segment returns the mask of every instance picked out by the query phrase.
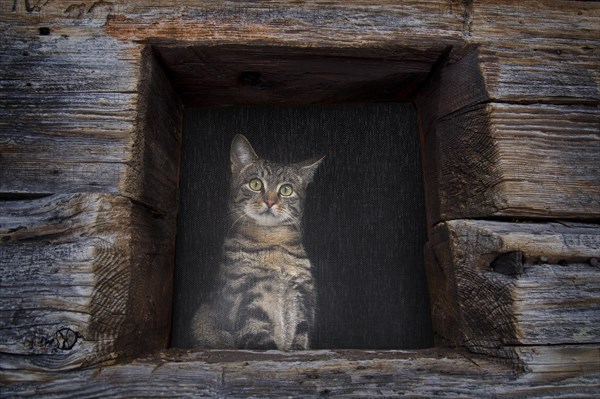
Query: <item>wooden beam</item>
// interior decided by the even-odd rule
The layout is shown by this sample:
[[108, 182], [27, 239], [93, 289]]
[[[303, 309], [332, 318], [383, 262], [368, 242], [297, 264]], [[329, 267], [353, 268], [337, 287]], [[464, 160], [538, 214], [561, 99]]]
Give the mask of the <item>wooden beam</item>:
[[0, 341], [1, 367], [6, 370], [62, 370], [94, 365], [141, 353], [166, 347], [169, 341], [174, 251], [174, 224], [124, 197], [101, 194], [62, 194], [32, 200], [0, 201], [0, 295]]
[[179, 197], [179, 172], [183, 122], [183, 105], [172, 87], [151, 48], [147, 47], [140, 53], [140, 74], [138, 84], [135, 118], [135, 130], [130, 137], [129, 157], [127, 164], [133, 166], [126, 170], [119, 188], [123, 192], [169, 218], [175, 223]]
[[[600, 150], [600, 133], [598, 129], [600, 110], [596, 106], [574, 105], [527, 105], [496, 103], [467, 106], [459, 99], [452, 105], [436, 105], [422, 97], [419, 101], [424, 140], [426, 183], [430, 204], [428, 218], [431, 225], [443, 220], [502, 216], [528, 218], [572, 218], [591, 219], [600, 217], [600, 162], [597, 155]], [[426, 119], [437, 111], [449, 114], [436, 120]]]
[[600, 4], [592, 2], [549, 1], [542, 4], [532, 1], [507, 4], [489, 0], [475, 3], [468, 12], [470, 40], [481, 43], [480, 65], [490, 100], [531, 103], [531, 102], [595, 104], [600, 103], [600, 89], [597, 70], [597, 66], [600, 61], [599, 44], [600, 27], [597, 22], [600, 17]]
[[[600, 59], [597, 40], [589, 39], [552, 39], [537, 37], [534, 38], [482, 44], [480, 58], [480, 67], [485, 80], [489, 98], [498, 101], [514, 103], [530, 103], [581, 104], [596, 105], [600, 103], [600, 87], [596, 70]], [[521, 45], [513, 46], [514, 42]]]
[[373, 48], [400, 45], [421, 50], [436, 45], [451, 45], [458, 49], [466, 43], [481, 45], [480, 64], [489, 99], [499, 101], [598, 104], [600, 96], [596, 67], [600, 61], [598, 46], [600, 7], [596, 2], [581, 3], [557, 0], [545, 2], [500, 3], [496, 1], [458, 4], [438, 1], [428, 2], [381, 2], [367, 6], [336, 1], [325, 4], [299, 3], [285, 0], [276, 2], [237, 2], [234, 8], [218, 3], [196, 3], [175, 14], [169, 12], [170, 6], [156, 3], [137, 7], [115, 6], [115, 15], [107, 19], [106, 32], [121, 39], [176, 41], [200, 44], [215, 44], [232, 43], [246, 45], [256, 43], [304, 48]]
[[440, 218], [446, 220], [460, 217], [505, 216], [557, 218], [565, 217], [596, 218], [600, 216], [600, 163], [596, 155], [600, 149], [600, 134], [597, 128], [597, 119], [600, 115], [600, 110], [595, 107], [577, 106], [489, 104], [463, 110], [438, 121], [436, 130], [441, 156], [439, 160], [442, 208]]
[[134, 127], [132, 117], [135, 113], [135, 69], [118, 55], [123, 46], [110, 38], [101, 37], [94, 41], [93, 52], [81, 50], [90, 46], [88, 38], [53, 38], [44, 41], [33, 37], [27, 40], [23, 33], [8, 29], [7, 38], [0, 43], [0, 52], [4, 62], [0, 64], [0, 74], [3, 93], [0, 101], [0, 194], [48, 194], [58, 192], [118, 192], [121, 178], [127, 168], [128, 143]]
[[[598, 373], [600, 369], [600, 345], [594, 344], [592, 345], [569, 345], [547, 346], [519, 346], [512, 348], [519, 358], [523, 360], [526, 365], [527, 370], [531, 372], [532, 378], [540, 377], [544, 379], [556, 380], [567, 375], [573, 376]], [[600, 379], [596, 383], [596, 387], [600, 387]]]
[[32, 396], [41, 397], [62, 396], [98, 398], [108, 396], [117, 398], [166, 396], [173, 397], [197, 396], [216, 397], [338, 397], [351, 396], [370, 397], [377, 396], [394, 397], [398, 396], [431, 397], [513, 397], [546, 398], [593, 397], [598, 391], [599, 373], [584, 373], [576, 377], [548, 378], [544, 375], [520, 374], [501, 364], [469, 353], [439, 350], [423, 351], [360, 351], [261, 352], [240, 351], [164, 352], [128, 363], [101, 369], [63, 373], [52, 376], [51, 381], [43, 382], [43, 375], [34, 376], [39, 381], [4, 387], [4, 394], [11, 397]]
[[[465, 220], [456, 220], [440, 224], [433, 229], [427, 266], [432, 298], [432, 312], [435, 330], [451, 344], [468, 347], [471, 351], [513, 359], [527, 369], [533, 361], [541, 370], [543, 362], [537, 362], [534, 356], [524, 356], [525, 352], [536, 354], [535, 346], [550, 345], [544, 350], [547, 356], [555, 349], [562, 354], [569, 352], [569, 345], [579, 345], [571, 358], [561, 357], [566, 362], [578, 364], [581, 369], [598, 368], [600, 364], [589, 361], [597, 355], [600, 342], [600, 314], [596, 311], [600, 303], [600, 269], [597, 264], [600, 253], [600, 226], [587, 224], [547, 224], [513, 223]], [[560, 361], [554, 359], [553, 368], [558, 369]]]
[[383, 101], [411, 101], [414, 93], [425, 81], [433, 65], [446, 49], [447, 45], [441, 44], [422, 50], [406, 47], [400, 44], [380, 49], [352, 49], [326, 48], [320, 49], [262, 46], [206, 46], [158, 45], [154, 46], [176, 90], [187, 106], [283, 105], [296, 105]]
[[322, 48], [343, 47], [379, 47], [383, 45], [411, 41], [424, 43], [422, 39], [444, 32], [442, 41], [455, 41], [462, 36], [463, 23], [457, 17], [465, 8], [461, 6], [453, 8], [443, 1], [420, 2], [411, 0], [400, 3], [388, 0], [374, 4], [357, 2], [353, 4], [336, 1], [325, 3], [304, 2], [298, 3], [291, 0], [254, 2], [242, 1], [233, 5], [208, 1], [188, 2], [175, 14], [174, 9], [184, 4], [173, 5], [155, 0], [135, 5], [125, 2], [115, 9], [114, 15], [107, 19], [105, 29], [108, 34], [129, 41], [159, 39], [163, 41], [179, 41], [200, 44], [251, 44], [266, 43], [283, 46]]
[[125, 195], [162, 213], [175, 213], [177, 205], [177, 187], [182, 113], [181, 105], [151, 51], [142, 51], [144, 46], [121, 43], [110, 37], [97, 37], [92, 41], [87, 37], [51, 37], [46, 40], [35, 38], [20, 41], [18, 25], [7, 32], [7, 39], [0, 44], [0, 54], [6, 62], [0, 64], [0, 81], [3, 92], [0, 103], [0, 196], [29, 195], [82, 192], [101, 192]]

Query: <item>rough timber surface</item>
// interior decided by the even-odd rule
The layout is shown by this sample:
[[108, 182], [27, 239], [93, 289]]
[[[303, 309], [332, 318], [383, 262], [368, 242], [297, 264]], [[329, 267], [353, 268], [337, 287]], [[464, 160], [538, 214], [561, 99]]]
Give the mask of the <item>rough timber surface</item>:
[[598, 370], [600, 366], [600, 269], [597, 264], [600, 253], [600, 225], [565, 223], [534, 224], [463, 220], [441, 223], [433, 231], [430, 246], [434, 260], [428, 263], [428, 279], [432, 296], [432, 312], [435, 331], [454, 345], [465, 346], [475, 352], [512, 359], [526, 369], [547, 372], [574, 370]]
[[475, 49], [454, 64], [447, 64], [437, 70], [430, 82], [418, 95], [416, 103], [420, 112], [428, 204], [430, 226], [444, 220], [464, 218], [499, 217], [576, 218], [590, 219], [600, 217], [600, 161], [597, 155], [600, 151], [600, 107], [593, 104], [539, 104], [491, 102], [485, 81], [480, 69], [479, 56], [481, 49]]
[[169, 14], [170, 7], [155, 1], [133, 7], [121, 7], [118, 14], [109, 20], [107, 31], [117, 37], [133, 40], [146, 40], [150, 38], [177, 39], [190, 42], [212, 42], [249, 44], [257, 42], [304, 47], [378, 47], [393, 43], [405, 43], [414, 48], [426, 48], [428, 43], [448, 44], [460, 47], [458, 40], [482, 45], [482, 72], [487, 85], [490, 99], [501, 101], [593, 102], [597, 104], [600, 100], [598, 65], [600, 50], [598, 46], [600, 7], [597, 2], [576, 2], [562, 1], [505, 3], [490, 1], [461, 3], [440, 1], [425, 2], [409, 1], [398, 2], [384, 1], [375, 4], [359, 2], [300, 3], [284, 0], [264, 2], [237, 2], [235, 8], [212, 2], [182, 3], [175, 18]]
[[488, 94], [491, 100], [507, 102], [591, 103], [596, 104], [600, 101], [600, 77], [598, 66], [600, 59], [599, 34], [600, 5], [596, 2], [549, 1], [545, 2], [525, 1], [510, 5], [495, 1], [473, 2], [469, 22], [469, 31], [471, 39], [481, 43], [480, 68], [485, 79]]
[[221, 46], [165, 45], [158, 44], [153, 46], [175, 88], [186, 106], [226, 106], [261, 105], [280, 106], [358, 102], [409, 101], [428, 76], [432, 66], [446, 49], [448, 45], [443, 43], [421, 50], [405, 47], [400, 44], [380, 49], [348, 49], [330, 48], [318, 49], [286, 47], [225, 45]]
[[156, 61], [141, 45], [120, 42], [91, 29], [79, 31], [79, 35], [65, 34], [38, 35], [35, 25], [10, 27], [0, 45], [0, 90], [0, 195], [30, 195], [81, 192], [113, 193], [127, 196], [163, 213], [172, 213], [177, 201], [176, 194], [181, 125], [180, 105]]
[[347, 351], [278, 352], [274, 351], [262, 352], [236, 351], [178, 352], [170, 351], [103, 369], [64, 373], [49, 381], [4, 387], [4, 393], [10, 397], [55, 397], [58, 393], [63, 398], [198, 397], [411, 397], [431, 398], [482, 397], [507, 398], [521, 397], [534, 398], [558, 398], [593, 397], [599, 393], [600, 373], [590, 373], [573, 377], [563, 377], [548, 381], [539, 381], [530, 375], [517, 373], [510, 368], [481, 357], [466, 353], [435, 350], [415, 352], [405, 351]]
[[[0, 192], [15, 194], [32, 194], [81, 191], [118, 193], [121, 176], [130, 166], [126, 164], [128, 143], [134, 127], [132, 117], [135, 112], [134, 66], [118, 55], [121, 45], [111, 38], [71, 38], [51, 37], [43, 39], [19, 40], [9, 31], [0, 43], [0, 81], [2, 92], [0, 99]], [[94, 46], [94, 54], [80, 50]]]
[[31, 200], [0, 201], [0, 331], [0, 375], [10, 371], [61, 370], [88, 366], [113, 360], [118, 357], [163, 348], [167, 345], [171, 314], [173, 245], [169, 222], [124, 197], [105, 194], [62, 194]]
[[[506, 3], [432, 1], [325, 3], [278, 1], [224, 3], [208, 1], [184, 1], [173, 4], [157, 0], [138, 2], [37, 2], [17, 1], [1, 10], [6, 32], [2, 47], [1, 84], [5, 93], [0, 160], [0, 191], [12, 195], [79, 191], [120, 193], [166, 213], [173, 208], [177, 139], [168, 142], [168, 135], [144, 137], [144, 126], [154, 125], [134, 115], [146, 108], [166, 117], [179, 107], [171, 101], [148, 107], [143, 98], [169, 86], [161, 83], [144, 92], [144, 44], [155, 48], [184, 102], [194, 105], [272, 104], [375, 100], [411, 100], [432, 67], [448, 50], [448, 68], [470, 52], [470, 63], [462, 62], [445, 78], [449, 83], [438, 98], [438, 106], [419, 108], [427, 124], [432, 124], [431, 139], [442, 144], [427, 152], [433, 164], [427, 166], [432, 225], [439, 220], [492, 216], [563, 217], [595, 218], [600, 214], [598, 158], [591, 155], [600, 145], [598, 134], [599, 105], [599, 3], [559, 1]], [[495, 126], [494, 109], [516, 104], [506, 115], [524, 111], [530, 120], [515, 120], [519, 134], [531, 130], [536, 137], [525, 139], [525, 146], [516, 134], [507, 141], [503, 125]], [[567, 115], [566, 123], [545, 134], [554, 113]], [[512, 176], [513, 145], [525, 150], [517, 160], [519, 176]], [[524, 106], [539, 103], [577, 106], [551, 109]], [[162, 117], [165, 129], [173, 129], [180, 122]], [[508, 152], [498, 150], [496, 145], [507, 145]], [[466, 154], [465, 163], [452, 164]], [[546, 153], [546, 147], [560, 145]]]
[[595, 106], [575, 105], [527, 105], [491, 103], [461, 110], [438, 120], [434, 128], [438, 151], [440, 220], [470, 217], [502, 216], [560, 218], [583, 218], [588, 219], [600, 217], [600, 162], [597, 155], [600, 151], [599, 108]]
[[[179, 108], [178, 102], [161, 103], [159, 94], [174, 98], [160, 71], [143, 63], [147, 46], [235, 46], [354, 50], [412, 48], [419, 57], [449, 47], [434, 65], [450, 75], [448, 90], [420, 107], [430, 184], [428, 208], [441, 220], [476, 217], [598, 218], [598, 138], [600, 2], [555, 1], [402, 1], [299, 2], [292, 0], [217, 2], [210, 0], [158, 1], [18, 0], [0, 2], [0, 197], [23, 200], [2, 203], [2, 233], [3, 281], [16, 296], [2, 296], [2, 380], [51, 378], [56, 381], [6, 388], [2, 394], [88, 397], [172, 395], [175, 388], [183, 394], [260, 395], [271, 389], [280, 394], [390, 396], [411, 392], [412, 396], [598, 397], [597, 332], [585, 319], [596, 320], [597, 280], [590, 254], [597, 233], [552, 234], [547, 231], [501, 232], [478, 221], [455, 221], [436, 228], [433, 253], [441, 266], [431, 272], [435, 307], [461, 303], [481, 312], [467, 318], [463, 308], [449, 308], [440, 325], [457, 327], [457, 344], [519, 362], [534, 373], [520, 374], [483, 359], [450, 355], [431, 361], [423, 354], [389, 360], [390, 352], [377, 352], [368, 360], [308, 353], [284, 364], [280, 358], [213, 363], [201, 355], [156, 357], [108, 368], [47, 376], [45, 372], [132, 354], [150, 333], [152, 345], [166, 346], [165, 317], [157, 316], [157, 324], [133, 317], [135, 326], [124, 332], [126, 346], [119, 347], [110, 332], [136, 307], [151, 309], [159, 303], [144, 296], [167, 295], [161, 282], [129, 292], [127, 278], [146, 276], [149, 269], [139, 267], [163, 259], [167, 251], [153, 246], [169, 235], [160, 218], [173, 210], [177, 138], [153, 133], [145, 138], [145, 129], [171, 130], [179, 121], [163, 117]], [[265, 91], [260, 71], [249, 70], [237, 81]], [[548, 374], [572, 373], [555, 383], [547, 379]], [[549, 301], [549, 290], [554, 290], [565, 304]], [[117, 272], [125, 264], [134, 272], [126, 278]], [[493, 258], [477, 248], [489, 244]], [[150, 75], [157, 86], [143, 87]], [[582, 250], [588, 261], [563, 242]], [[483, 260], [482, 271], [470, 263]], [[417, 74], [421, 80], [425, 64], [420, 64]], [[42, 200], [34, 196], [62, 193]], [[139, 301], [120, 301], [127, 294]], [[496, 326], [491, 314], [505, 323]]]

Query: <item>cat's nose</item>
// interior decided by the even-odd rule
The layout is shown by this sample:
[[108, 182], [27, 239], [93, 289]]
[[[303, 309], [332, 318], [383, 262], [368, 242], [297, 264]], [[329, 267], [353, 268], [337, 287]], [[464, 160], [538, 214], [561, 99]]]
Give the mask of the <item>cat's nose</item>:
[[273, 205], [277, 202], [277, 198], [276, 194], [271, 192], [266, 192], [263, 198], [264, 203], [266, 204], [269, 209], [273, 207]]

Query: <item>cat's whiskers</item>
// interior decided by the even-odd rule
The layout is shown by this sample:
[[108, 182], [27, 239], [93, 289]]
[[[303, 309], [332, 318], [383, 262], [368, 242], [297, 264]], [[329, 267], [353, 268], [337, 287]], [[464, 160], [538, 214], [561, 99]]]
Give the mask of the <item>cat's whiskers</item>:
[[[229, 227], [226, 234], [227, 236], [235, 226], [238, 223], [249, 217], [249, 216], [244, 213], [242, 213]], [[228, 216], [232, 216], [237, 215], [237, 212], [233, 211], [231, 211]]]
[[281, 207], [280, 212], [284, 217], [286, 217], [285, 221], [288, 222], [288, 221], [298, 230], [302, 237], [304, 233], [302, 225], [300, 219], [292, 214], [289, 210], [282, 208]]

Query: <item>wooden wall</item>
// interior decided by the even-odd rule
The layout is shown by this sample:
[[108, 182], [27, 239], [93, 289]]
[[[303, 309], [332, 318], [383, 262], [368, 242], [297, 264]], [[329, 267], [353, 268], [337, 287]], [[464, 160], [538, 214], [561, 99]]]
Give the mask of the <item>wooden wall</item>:
[[[164, 387], [184, 367], [216, 380], [199, 384], [211, 392], [241, 393], [245, 379], [288, 388], [287, 393], [342, 393], [348, 377], [365, 383], [352, 387], [361, 394], [416, 392], [429, 384], [424, 375], [442, 375], [454, 367], [461, 371], [446, 386], [492, 380], [497, 397], [510, 389], [507, 381], [516, 379], [532, 389], [527, 395], [593, 395], [598, 385], [600, 346], [599, 318], [600, 298], [600, 70], [600, 3], [567, 1], [475, 2], [442, 1], [318, 2], [273, 1], [222, 3], [210, 1], [11, 1], [0, 3], [0, 223], [0, 380], [30, 383], [10, 386], [11, 395], [57, 393], [74, 374], [56, 375], [51, 372], [105, 365], [168, 347], [182, 105], [223, 105], [240, 99], [267, 103], [381, 100], [414, 101], [419, 109], [429, 225], [428, 275], [435, 328], [441, 342], [459, 347], [456, 352], [416, 353], [411, 364], [399, 353], [382, 352], [374, 359], [338, 357], [325, 354], [298, 355], [310, 391], [302, 391], [299, 380], [280, 377], [271, 370], [289, 367], [287, 362], [266, 362], [262, 355], [235, 363], [199, 353], [189, 358], [170, 351], [102, 371], [71, 371], [89, 380], [76, 387], [93, 396], [98, 384], [108, 382], [119, 396], [129, 395], [122, 382], [127, 375]], [[346, 379], [322, 379], [310, 370], [343, 370]], [[414, 385], [402, 383], [405, 366], [412, 373]], [[343, 64], [359, 65], [369, 76], [358, 74]], [[235, 370], [237, 380], [226, 377], [226, 370]]]

